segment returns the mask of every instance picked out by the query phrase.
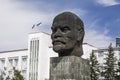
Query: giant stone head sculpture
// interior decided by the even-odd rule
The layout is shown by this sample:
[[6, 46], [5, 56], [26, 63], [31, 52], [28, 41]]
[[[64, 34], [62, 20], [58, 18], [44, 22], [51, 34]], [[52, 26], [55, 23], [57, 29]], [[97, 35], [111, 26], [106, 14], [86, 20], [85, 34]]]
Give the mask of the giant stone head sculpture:
[[52, 29], [52, 32], [51, 37], [53, 46], [53, 50], [59, 54], [59, 57], [68, 56], [77, 56], [81, 57], [83, 54], [82, 44], [84, 36], [84, 25], [82, 21], [78, 16], [73, 13], [69, 12], [64, 12], [60, 14], [55, 17], [53, 21], [51, 29]]

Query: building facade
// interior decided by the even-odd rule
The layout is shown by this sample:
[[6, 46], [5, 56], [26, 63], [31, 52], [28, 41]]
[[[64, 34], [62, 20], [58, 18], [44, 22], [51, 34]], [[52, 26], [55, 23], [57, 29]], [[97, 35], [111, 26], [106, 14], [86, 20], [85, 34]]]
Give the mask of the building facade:
[[[19, 70], [20, 70], [25, 79], [26, 80], [48, 80], [49, 78], [49, 71], [50, 57], [55, 57], [59, 55], [52, 50], [52, 46], [51, 42], [52, 42], [49, 34], [42, 32], [38, 32], [40, 33], [33, 33], [29, 34], [28, 39], [28, 48], [26, 49], [13, 50], [9, 51], [4, 51], [0, 52], [0, 75], [3, 75], [5, 79], [9, 74], [10, 78], [13, 76], [13, 67], [14, 67]], [[84, 56], [83, 54], [82, 58], [88, 59], [90, 54], [92, 51], [93, 50], [97, 50], [97, 48], [87, 43], [85, 43], [83, 44], [83, 48]]]
[[13, 67], [15, 67], [18, 71], [19, 69], [25, 78], [25, 80], [26, 80], [26, 77], [24, 76], [27, 76], [28, 69], [27, 64], [28, 66], [28, 49], [18, 49], [20, 50], [16, 50], [6, 51], [0, 52], [0, 75], [2, 75], [4, 79], [5, 78], [9, 76], [9, 78], [12, 78], [13, 74]]

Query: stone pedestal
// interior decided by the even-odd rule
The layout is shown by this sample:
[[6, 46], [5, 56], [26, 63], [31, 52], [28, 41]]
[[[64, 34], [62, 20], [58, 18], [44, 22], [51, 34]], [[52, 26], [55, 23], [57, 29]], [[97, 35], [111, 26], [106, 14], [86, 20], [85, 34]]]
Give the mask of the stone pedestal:
[[64, 57], [51, 57], [50, 60], [50, 80], [90, 80], [90, 72], [89, 61], [85, 59], [79, 58], [81, 57], [71, 56], [66, 56]]

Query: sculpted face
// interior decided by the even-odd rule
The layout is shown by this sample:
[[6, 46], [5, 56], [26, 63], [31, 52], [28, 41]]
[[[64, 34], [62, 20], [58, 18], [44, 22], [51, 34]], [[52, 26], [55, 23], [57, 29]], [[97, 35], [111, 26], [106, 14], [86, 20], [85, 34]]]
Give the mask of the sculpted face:
[[60, 54], [58, 55], [62, 55], [62, 56], [67, 54], [68, 55], [71, 53], [76, 46], [77, 45], [79, 45], [78, 41], [80, 37], [80, 33], [77, 24], [76, 26], [77, 21], [75, 20], [73, 16], [72, 17], [64, 15], [59, 15], [61, 16], [57, 16], [54, 20], [51, 28], [52, 30], [51, 39], [52, 37], [53, 50], [58, 53]]
[[76, 43], [77, 37], [76, 33], [77, 35], [77, 29], [71, 26], [69, 22], [68, 24], [66, 20], [64, 20], [62, 21], [59, 23], [60, 22], [55, 22], [52, 27], [52, 33], [51, 37], [53, 41], [52, 44], [53, 44], [53, 48], [56, 52], [60, 53], [59, 52], [66, 50], [72, 49]]

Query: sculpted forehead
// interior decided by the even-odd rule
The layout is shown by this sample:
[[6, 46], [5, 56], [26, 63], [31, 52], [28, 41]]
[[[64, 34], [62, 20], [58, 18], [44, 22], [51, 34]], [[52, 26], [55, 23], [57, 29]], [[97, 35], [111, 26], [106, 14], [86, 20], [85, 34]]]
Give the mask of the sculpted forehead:
[[62, 13], [58, 15], [54, 18], [54, 21], [65, 20], [69, 20], [67, 21], [75, 20], [73, 21], [77, 20], [78, 17], [76, 17], [78, 16], [70, 12], [65, 12], [63, 13]]
[[65, 12], [63, 13], [62, 13], [58, 15], [54, 18], [52, 26], [53, 25], [54, 26], [59, 25], [57, 26], [62, 25], [71, 25], [72, 27], [76, 26], [77, 27], [83, 27], [83, 23], [80, 18], [76, 15], [70, 12]]
[[62, 26], [60, 27], [65, 26], [73, 27], [74, 26], [73, 22], [69, 22], [68, 18], [67, 20], [63, 20], [55, 21], [54, 22], [52, 26], [53, 27], [57, 27]]

